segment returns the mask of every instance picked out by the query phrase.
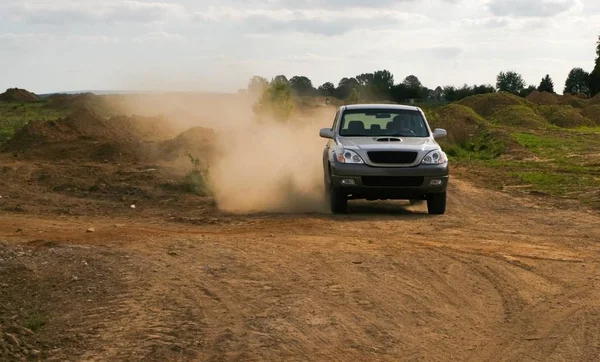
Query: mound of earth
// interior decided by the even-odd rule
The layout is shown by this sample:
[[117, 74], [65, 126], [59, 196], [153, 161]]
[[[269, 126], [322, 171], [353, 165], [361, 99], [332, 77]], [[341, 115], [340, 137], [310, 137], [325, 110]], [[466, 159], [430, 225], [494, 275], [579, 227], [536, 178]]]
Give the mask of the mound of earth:
[[39, 101], [39, 97], [33, 93], [30, 92], [24, 89], [14, 88], [8, 88], [4, 93], [0, 94], [0, 101], [24, 102], [32, 102]]
[[209, 153], [214, 144], [214, 133], [213, 129], [194, 128], [171, 139], [173, 135], [166, 121], [159, 117], [122, 116], [105, 119], [88, 109], [84, 108], [75, 111], [68, 117], [54, 121], [35, 121], [28, 124], [15, 134], [0, 150], [29, 158], [38, 158], [54, 160], [79, 160], [95, 162], [117, 161], [122, 162], [153, 162], [173, 160], [190, 153], [197, 157], [202, 157]]
[[495, 92], [497, 93], [492, 93], [476, 95], [465, 98], [456, 103], [463, 105], [471, 108], [480, 115], [484, 117], [490, 117], [500, 109], [509, 106], [519, 105], [533, 107], [532, 103], [521, 97], [507, 92]]
[[526, 98], [530, 102], [541, 105], [551, 105], [558, 104], [560, 100], [560, 96], [556, 94], [547, 92], [540, 92], [536, 90], [529, 94]]
[[581, 111], [569, 105], [553, 105], [549, 106], [540, 106], [539, 110], [550, 123], [560, 127], [568, 128], [586, 126], [592, 126], [596, 123], [582, 115]]
[[547, 125], [547, 121], [531, 108], [523, 105], [513, 105], [511, 106], [504, 107], [495, 112], [491, 119], [493, 123], [501, 125], [523, 127], [537, 129], [542, 128]]
[[68, 109], [78, 105], [88, 104], [95, 101], [99, 100], [100, 97], [88, 92], [89, 93], [73, 94], [54, 94], [47, 97], [48, 103], [43, 107], [54, 109]]
[[583, 110], [583, 115], [588, 118], [592, 121], [597, 125], [600, 126], [600, 103], [598, 104], [590, 105]]
[[561, 97], [560, 96], [560, 100], [559, 104], [562, 105], [567, 105], [576, 108], [583, 108], [587, 106], [590, 102], [590, 101], [591, 100], [587, 99], [587, 96], [580, 94], [574, 95], [568, 94], [566, 94]]
[[167, 161], [172, 161], [188, 154], [195, 158], [200, 158], [207, 161], [213, 155], [216, 145], [216, 134], [213, 129], [201, 127], [194, 127], [180, 134], [172, 139], [161, 142], [158, 149], [162, 158]]
[[439, 109], [435, 114], [431, 115], [430, 120], [432, 128], [443, 128], [447, 130], [448, 134], [446, 141], [453, 144], [461, 144], [478, 131], [486, 128], [485, 125], [486, 121], [470, 108], [456, 104], [449, 104]]
[[592, 105], [600, 105], [600, 93], [590, 99], [589, 102]]

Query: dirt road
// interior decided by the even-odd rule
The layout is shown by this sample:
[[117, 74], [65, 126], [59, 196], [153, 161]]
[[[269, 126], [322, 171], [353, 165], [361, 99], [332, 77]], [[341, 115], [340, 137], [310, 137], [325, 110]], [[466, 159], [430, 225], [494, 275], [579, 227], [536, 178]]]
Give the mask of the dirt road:
[[[178, 217], [177, 204], [143, 216], [63, 216], [9, 212], [0, 214], [0, 315], [5, 338], [0, 347], [1, 359], [115, 361], [325, 360], [330, 361], [382, 360], [472, 361], [497, 360], [522, 361], [561, 360], [598, 361], [600, 354], [600, 216], [592, 211], [559, 210], [532, 199], [518, 198], [477, 188], [455, 178], [452, 183], [447, 216], [433, 217], [426, 214], [424, 207], [390, 203], [354, 203], [351, 215], [222, 215], [204, 207]], [[36, 312], [46, 323], [34, 334], [17, 326], [35, 326], [31, 313]]]

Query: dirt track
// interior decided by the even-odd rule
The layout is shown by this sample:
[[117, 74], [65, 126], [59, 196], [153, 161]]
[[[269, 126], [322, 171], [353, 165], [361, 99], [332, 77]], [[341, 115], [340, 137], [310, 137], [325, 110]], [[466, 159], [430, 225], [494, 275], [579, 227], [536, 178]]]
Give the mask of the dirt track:
[[139, 207], [133, 216], [63, 216], [7, 212], [0, 214], [1, 297], [9, 300], [3, 304], [4, 328], [20, 319], [25, 310], [40, 310], [49, 320], [35, 336], [18, 336], [21, 349], [4, 342], [5, 356], [36, 355], [43, 360], [329, 360], [460, 360], [562, 360], [595, 361], [600, 358], [600, 216], [595, 212], [557, 209], [530, 199], [514, 198], [475, 187], [453, 178], [447, 215], [433, 218], [425, 213], [425, 207], [388, 203], [354, 203], [352, 215], [223, 215], [198, 202], [195, 209], [185, 203], [185, 214], [176, 204]]

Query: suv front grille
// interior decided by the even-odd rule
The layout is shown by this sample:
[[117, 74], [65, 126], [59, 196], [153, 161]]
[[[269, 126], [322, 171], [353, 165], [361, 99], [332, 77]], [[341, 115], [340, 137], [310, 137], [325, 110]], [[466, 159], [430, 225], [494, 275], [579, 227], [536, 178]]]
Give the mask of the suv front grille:
[[367, 154], [370, 160], [375, 163], [382, 164], [410, 164], [414, 163], [417, 157], [418, 153], [413, 151], [368, 151]]
[[420, 176], [363, 176], [362, 181], [363, 185], [367, 187], [417, 187], [422, 185], [424, 181], [424, 177]]

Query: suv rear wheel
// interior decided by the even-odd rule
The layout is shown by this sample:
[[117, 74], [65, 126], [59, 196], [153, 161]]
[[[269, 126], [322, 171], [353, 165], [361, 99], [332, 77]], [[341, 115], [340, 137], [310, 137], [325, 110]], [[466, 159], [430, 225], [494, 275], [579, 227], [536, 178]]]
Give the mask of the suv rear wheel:
[[440, 215], [445, 213], [446, 205], [446, 201], [447, 197], [445, 192], [440, 194], [433, 194], [428, 197], [427, 202], [427, 206], [429, 214], [436, 214]]

